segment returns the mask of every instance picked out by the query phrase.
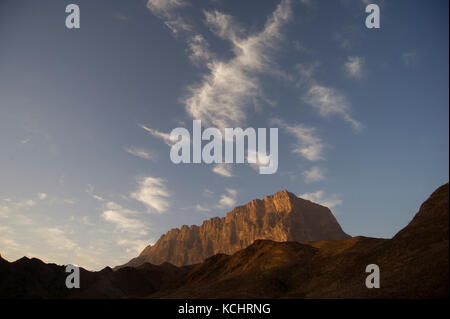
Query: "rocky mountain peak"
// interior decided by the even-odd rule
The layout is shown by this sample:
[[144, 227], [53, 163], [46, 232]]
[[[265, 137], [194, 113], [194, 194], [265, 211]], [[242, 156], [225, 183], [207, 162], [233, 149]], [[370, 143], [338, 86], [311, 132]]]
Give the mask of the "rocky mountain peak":
[[178, 266], [198, 263], [209, 257], [219, 253], [231, 254], [252, 244], [255, 240], [262, 239], [277, 241], [293, 241], [302, 242], [324, 240], [345, 239], [350, 237], [344, 233], [330, 210], [325, 207], [297, 197], [285, 189], [272, 195], [267, 196], [262, 199], [256, 199], [244, 205], [236, 207], [224, 217], [217, 217], [204, 221], [201, 226], [193, 225], [189, 226], [184, 225], [179, 229], [172, 229], [165, 234], [153, 245], [147, 246], [140, 255], [129, 262], [126, 266], [137, 266], [145, 262], [156, 264], [168, 262]]

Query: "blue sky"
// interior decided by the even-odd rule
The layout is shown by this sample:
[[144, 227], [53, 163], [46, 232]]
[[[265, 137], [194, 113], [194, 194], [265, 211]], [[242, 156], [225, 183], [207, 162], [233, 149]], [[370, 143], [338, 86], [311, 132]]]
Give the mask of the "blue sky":
[[[145, 245], [152, 243], [171, 228], [200, 223], [207, 218], [224, 215], [233, 207], [284, 189], [330, 207], [344, 230], [351, 235], [390, 237], [409, 222], [420, 205], [435, 188], [448, 181], [449, 140], [448, 49], [448, 1], [375, 1], [381, 8], [381, 29], [367, 29], [364, 25], [366, 0], [323, 1], [303, 0], [190, 1], [186, 0], [148, 1], [31, 1], [3, 0], [0, 8], [0, 253], [11, 261], [26, 255], [61, 264], [75, 263], [91, 269], [120, 264], [137, 255]], [[219, 165], [195, 164], [174, 165], [170, 160], [167, 134], [179, 125], [192, 131], [192, 119], [201, 119], [206, 127], [279, 127], [279, 168], [275, 175], [261, 175], [248, 164]], [[79, 4], [81, 12], [81, 29], [70, 30], [65, 27], [65, 6], [71, 2]]]

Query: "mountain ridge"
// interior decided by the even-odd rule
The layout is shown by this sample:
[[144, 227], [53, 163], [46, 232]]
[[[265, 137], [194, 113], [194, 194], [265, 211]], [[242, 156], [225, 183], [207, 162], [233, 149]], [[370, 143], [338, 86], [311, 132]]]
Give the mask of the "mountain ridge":
[[231, 254], [252, 244], [255, 240], [264, 239], [279, 241], [293, 241], [304, 242], [309, 241], [345, 239], [351, 237], [344, 232], [329, 208], [298, 197], [286, 190], [283, 190], [274, 194], [266, 196], [262, 199], [255, 199], [243, 205], [235, 207], [223, 217], [214, 217], [205, 221], [200, 225], [183, 226], [179, 228], [174, 228], [163, 234], [155, 244], [147, 246], [138, 256], [127, 263], [113, 269], [117, 269], [127, 266], [137, 266], [146, 262], [158, 264], [166, 261], [178, 266], [198, 263], [209, 257], [219, 253]]

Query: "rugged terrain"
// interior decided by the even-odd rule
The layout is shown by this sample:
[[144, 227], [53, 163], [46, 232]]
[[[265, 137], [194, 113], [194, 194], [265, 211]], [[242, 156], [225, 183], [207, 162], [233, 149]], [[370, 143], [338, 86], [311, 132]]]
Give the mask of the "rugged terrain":
[[264, 239], [282, 242], [287, 241], [303, 242], [325, 240], [336, 240], [350, 238], [343, 231], [331, 212], [328, 208], [300, 198], [285, 190], [267, 197], [262, 200], [256, 199], [243, 206], [237, 207], [230, 212], [223, 218], [214, 218], [207, 220], [200, 226], [184, 226], [179, 229], [172, 229], [160, 238], [155, 244], [146, 247], [139, 256], [123, 266], [136, 266], [148, 262], [156, 265], [166, 261], [178, 266], [198, 263], [209, 257], [219, 253], [232, 254], [252, 244], [255, 240]]
[[[44, 263], [36, 259], [23, 258], [12, 263], [0, 258], [0, 298], [200, 298], [449, 298], [449, 186], [447, 184], [437, 189], [422, 206], [411, 222], [391, 239], [356, 237], [339, 240], [330, 240], [302, 243], [291, 241], [280, 242], [269, 240], [257, 240], [248, 247], [230, 255], [217, 254], [197, 264], [180, 267], [165, 263], [158, 266], [146, 263], [136, 267], [125, 267], [114, 271], [108, 267], [99, 272], [81, 271], [81, 288], [69, 290], [64, 287], [65, 278], [64, 267]], [[381, 289], [367, 289], [365, 285], [365, 267], [369, 264], [376, 264], [380, 267]]]

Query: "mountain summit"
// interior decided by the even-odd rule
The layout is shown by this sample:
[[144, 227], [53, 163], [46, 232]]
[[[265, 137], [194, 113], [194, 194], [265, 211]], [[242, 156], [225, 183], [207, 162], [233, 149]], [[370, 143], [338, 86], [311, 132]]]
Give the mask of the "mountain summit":
[[183, 226], [179, 229], [172, 229], [165, 234], [153, 245], [147, 246], [140, 255], [121, 267], [126, 266], [137, 266], [145, 263], [160, 264], [164, 262], [168, 262], [178, 266], [194, 264], [201, 262], [205, 259], [219, 253], [232, 254], [251, 245], [255, 240], [262, 239], [271, 240], [279, 242], [290, 241], [304, 242], [313, 241], [346, 239], [350, 237], [342, 229], [329, 209], [313, 202], [299, 198], [288, 191], [284, 190], [273, 195], [267, 196], [262, 200], [256, 199], [242, 206], [236, 207], [223, 218], [216, 217], [205, 221], [201, 226]]

